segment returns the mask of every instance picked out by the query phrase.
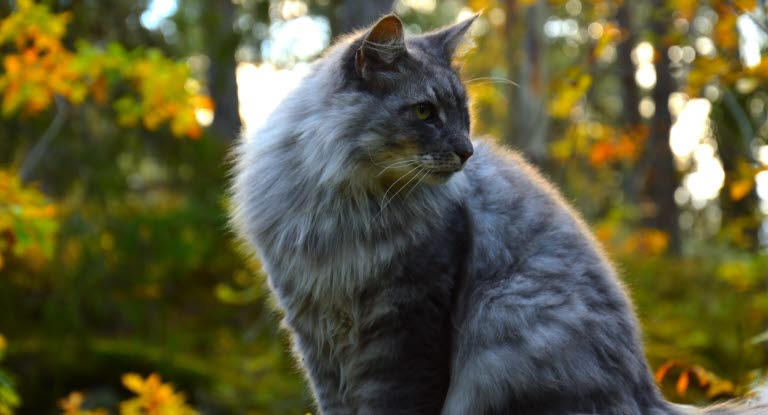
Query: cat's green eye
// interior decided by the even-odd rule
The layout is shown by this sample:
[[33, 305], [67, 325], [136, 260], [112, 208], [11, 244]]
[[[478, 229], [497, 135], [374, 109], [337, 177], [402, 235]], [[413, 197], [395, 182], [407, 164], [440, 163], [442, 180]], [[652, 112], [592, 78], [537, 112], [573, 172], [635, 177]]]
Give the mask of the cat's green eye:
[[413, 106], [414, 113], [418, 119], [422, 120], [426, 120], [432, 116], [433, 112], [433, 106], [429, 103], [420, 103]]

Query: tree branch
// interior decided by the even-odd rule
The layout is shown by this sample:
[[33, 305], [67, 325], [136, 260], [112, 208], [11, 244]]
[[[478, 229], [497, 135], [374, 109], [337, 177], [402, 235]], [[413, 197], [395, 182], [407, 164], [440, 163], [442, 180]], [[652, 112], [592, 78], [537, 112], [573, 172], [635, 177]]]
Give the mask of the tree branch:
[[59, 96], [55, 96], [55, 100], [57, 111], [56, 116], [24, 160], [19, 171], [19, 175], [22, 183], [28, 182], [34, 169], [39, 163], [53, 140], [60, 132], [63, 127], [65, 122], [69, 115], [69, 109], [65, 100]]

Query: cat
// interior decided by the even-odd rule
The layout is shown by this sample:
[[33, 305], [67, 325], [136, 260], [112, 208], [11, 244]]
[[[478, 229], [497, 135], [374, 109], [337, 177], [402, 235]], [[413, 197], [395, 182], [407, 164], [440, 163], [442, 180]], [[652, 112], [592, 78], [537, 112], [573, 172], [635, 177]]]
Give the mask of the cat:
[[[701, 412], [666, 403], [655, 385], [644, 357], [634, 312], [616, 273], [584, 223], [546, 180], [517, 153], [501, 148], [488, 139], [470, 139], [470, 119], [465, 89], [452, 62], [455, 51], [475, 18], [423, 35], [405, 37], [400, 19], [389, 14], [367, 29], [343, 38], [315, 63], [311, 72], [278, 106], [259, 130], [246, 132], [236, 150], [231, 213], [233, 227], [261, 259], [299, 360], [305, 371], [320, 412], [324, 414], [542, 414], [666, 415]], [[768, 414], [767, 408], [708, 408], [708, 414]]]

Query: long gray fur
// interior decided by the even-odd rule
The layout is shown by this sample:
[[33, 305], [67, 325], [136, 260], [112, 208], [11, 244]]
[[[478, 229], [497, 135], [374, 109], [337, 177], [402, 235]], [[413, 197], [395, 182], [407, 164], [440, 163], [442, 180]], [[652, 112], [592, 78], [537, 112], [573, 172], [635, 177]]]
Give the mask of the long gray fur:
[[[347, 36], [331, 49], [258, 130], [246, 132], [238, 148], [233, 187], [232, 225], [260, 256], [320, 410], [326, 415], [347, 414], [581, 414], [652, 415], [689, 413], [666, 402], [656, 388], [644, 358], [632, 307], [613, 269], [584, 224], [549, 183], [515, 153], [482, 139], [469, 142], [469, 119], [466, 94], [450, 59], [471, 20], [430, 34], [404, 38], [399, 18], [387, 16], [371, 29]], [[707, 414], [768, 414], [765, 408], [716, 407]], [[428, 121], [413, 118], [412, 108], [423, 101], [435, 105]]]

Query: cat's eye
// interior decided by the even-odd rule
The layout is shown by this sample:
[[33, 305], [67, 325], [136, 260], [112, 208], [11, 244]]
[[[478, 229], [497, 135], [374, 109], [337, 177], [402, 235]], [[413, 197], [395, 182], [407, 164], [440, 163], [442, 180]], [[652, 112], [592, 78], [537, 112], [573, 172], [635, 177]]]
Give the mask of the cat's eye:
[[434, 109], [433, 105], [427, 102], [423, 102], [425, 103], [420, 103], [413, 106], [414, 113], [418, 119], [423, 120], [427, 120], [433, 115]]

